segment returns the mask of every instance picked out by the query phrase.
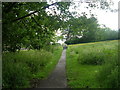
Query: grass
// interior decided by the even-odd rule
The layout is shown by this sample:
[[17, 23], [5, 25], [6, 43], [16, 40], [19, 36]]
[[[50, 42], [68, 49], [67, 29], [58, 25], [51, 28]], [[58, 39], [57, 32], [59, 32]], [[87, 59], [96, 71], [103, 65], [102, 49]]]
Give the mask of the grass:
[[39, 50], [22, 51], [14, 53], [8, 53], [10, 52], [3, 53], [3, 58], [2, 56], [3, 64], [3, 81], [2, 79], [3, 83], [3, 87], [6, 88], [26, 88], [31, 87], [30, 85], [30, 81], [34, 78], [38, 79], [42, 79], [46, 78], [53, 69], [57, 63], [61, 55], [62, 49], [62, 48], [58, 46], [53, 49], [55, 50], [51, 52], [49, 51], [43, 50], [37, 51]]
[[[35, 75], [33, 76], [36, 78], [43, 79], [47, 78], [47, 77], [51, 72], [54, 68], [60, 58], [62, 52], [62, 48], [60, 47], [58, 48], [57, 48], [53, 51], [52, 60], [53, 61], [48, 62], [50, 63], [46, 65], [41, 71], [42, 72], [39, 72]], [[48, 60], [49, 60], [49, 59], [48, 58]]]
[[99, 42], [93, 43], [80, 44], [74, 45], [69, 45], [67, 52], [67, 71], [68, 87], [73, 88], [113, 88], [118, 87], [118, 61], [117, 63], [118, 59], [118, 41], [116, 40], [114, 40], [112, 41]]

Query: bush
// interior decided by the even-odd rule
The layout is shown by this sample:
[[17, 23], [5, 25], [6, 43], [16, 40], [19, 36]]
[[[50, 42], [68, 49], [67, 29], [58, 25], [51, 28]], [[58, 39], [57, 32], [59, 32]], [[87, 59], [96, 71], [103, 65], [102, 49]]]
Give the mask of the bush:
[[96, 51], [86, 51], [88, 52], [84, 51], [81, 53], [79, 53], [78, 60], [79, 63], [81, 64], [94, 65], [100, 65], [104, 63], [104, 58], [105, 60], [104, 56], [104, 53], [101, 53], [101, 50], [100, 52]]

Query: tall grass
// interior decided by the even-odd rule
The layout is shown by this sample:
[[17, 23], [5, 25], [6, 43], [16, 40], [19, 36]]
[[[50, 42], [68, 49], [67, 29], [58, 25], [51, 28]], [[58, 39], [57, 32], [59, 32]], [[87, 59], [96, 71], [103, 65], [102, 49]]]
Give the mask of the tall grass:
[[59, 58], [61, 54], [62, 49], [59, 47], [58, 46], [55, 52], [54, 50], [52, 54], [52, 52], [47, 52], [49, 51], [43, 50], [44, 49], [37, 51], [39, 50], [22, 51], [14, 53], [8, 53], [10, 52], [3, 53], [3, 59], [2, 57], [3, 65], [2, 63], [3, 67], [3, 87], [6, 88], [20, 88], [31, 87], [30, 84], [30, 80], [32, 80], [32, 78], [43, 78], [47, 77], [56, 64], [59, 59]]
[[89, 52], [83, 51], [83, 52], [79, 54], [78, 59], [78, 61], [79, 63], [85, 65], [83, 64], [92, 65], [99, 65], [103, 64], [105, 60], [104, 61], [105, 57], [104, 59], [105, 56], [103, 52], [102, 54], [101, 51], [91, 50], [87, 51]]
[[[91, 43], [80, 45], [71, 45], [68, 47], [67, 54], [67, 69], [68, 85], [69, 87], [80, 88], [117, 88], [119, 87], [118, 76], [118, 45], [118, 41], [107, 41], [105, 42], [94, 43], [90, 44]], [[77, 73], [77, 76], [75, 76], [75, 73]]]
[[119, 84], [118, 79], [119, 79], [118, 74], [118, 68], [119, 70], [118, 63], [118, 55], [117, 46], [116, 48], [109, 50], [105, 50], [106, 55], [105, 64], [104, 63], [98, 73], [96, 78], [98, 82], [100, 85], [100, 87], [109, 88], [119, 88]]

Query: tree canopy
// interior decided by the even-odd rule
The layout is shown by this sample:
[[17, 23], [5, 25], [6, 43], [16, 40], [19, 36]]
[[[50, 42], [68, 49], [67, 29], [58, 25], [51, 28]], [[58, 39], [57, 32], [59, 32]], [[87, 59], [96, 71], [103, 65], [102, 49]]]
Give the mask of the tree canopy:
[[[61, 15], [56, 15], [55, 12], [56, 14], [55, 9], [53, 15], [51, 14], [49, 14], [44, 10], [49, 7], [55, 5], [59, 6], [58, 8], [60, 10], [62, 9], [62, 13], [64, 9], [66, 7], [70, 4], [68, 3], [63, 3], [65, 4], [59, 3], [60, 5], [58, 5], [58, 3], [57, 2], [50, 5], [47, 4], [47, 2], [38, 2], [32, 3], [24, 2], [20, 3], [18, 2], [14, 2], [12, 3], [4, 3], [2, 4], [3, 10], [3, 30], [2, 32], [3, 36], [3, 40], [2, 44], [3, 46], [3, 50], [14, 51], [21, 48], [23, 46], [25, 47], [32, 46], [33, 49], [39, 49], [46, 45], [48, 45], [52, 40], [53, 42], [53, 36], [55, 35], [55, 31], [62, 27], [62, 19], [59, 18], [63, 16]], [[63, 9], [62, 6], [60, 6], [62, 4], [64, 8]]]
[[[50, 4], [49, 4], [46, 2], [3, 2], [2, 5], [2, 17], [3, 15], [2, 22], [3, 26], [2, 27], [2, 43], [3, 51], [10, 51], [15, 52], [16, 50], [20, 50], [22, 47], [36, 49], [40, 49], [44, 47], [45, 46], [49, 46], [50, 44], [50, 42], [55, 42], [55, 32], [56, 34], [57, 30], [61, 30], [63, 34], [67, 34], [67, 40], [69, 40], [72, 38], [76, 38], [77, 36], [81, 36], [81, 35], [87, 39], [95, 39], [94, 34], [96, 31], [97, 26], [98, 26], [96, 18], [93, 16], [90, 17], [92, 18], [87, 18], [85, 14], [82, 16], [76, 18], [74, 15], [77, 13], [75, 12], [70, 12], [69, 9], [70, 5], [71, 6], [75, 4], [72, 2], [57, 2]], [[105, 0], [103, 4], [101, 4], [103, 1], [98, 0], [97, 2], [99, 2], [100, 5], [98, 7], [98, 3], [95, 4], [91, 3], [88, 4], [88, 7], [93, 7], [91, 8], [99, 7], [103, 9], [106, 9], [106, 7], [109, 7], [109, 2], [108, 4]], [[88, 37], [92, 35], [92, 37]], [[104, 8], [102, 7], [103, 5], [104, 7]], [[47, 10], [48, 8], [48, 12]]]

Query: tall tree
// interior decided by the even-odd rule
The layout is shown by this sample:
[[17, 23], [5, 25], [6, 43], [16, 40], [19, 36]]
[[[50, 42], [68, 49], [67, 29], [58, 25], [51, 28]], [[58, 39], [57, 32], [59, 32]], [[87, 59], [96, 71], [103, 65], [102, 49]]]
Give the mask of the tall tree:
[[[2, 19], [3, 27], [2, 34], [3, 36], [2, 41], [3, 51], [6, 50], [15, 52], [13, 51], [15, 51], [23, 46], [26, 47], [31, 46], [35, 49], [40, 49], [44, 46], [46, 45], [46, 46], [52, 41], [56, 31], [59, 29], [64, 31], [66, 29], [64, 28], [70, 27], [70, 29], [66, 31], [68, 31], [68, 38], [69, 36], [71, 37], [69, 33], [73, 32], [73, 28], [75, 29], [74, 32], [73, 37], [76, 34], [79, 28], [75, 28], [77, 29], [74, 28], [79, 26], [80, 25], [76, 26], [77, 22], [80, 23], [78, 19], [78, 21], [73, 18], [76, 14], [77, 13], [70, 12], [69, 9], [70, 5], [71, 6], [75, 4], [72, 2], [56, 2], [51, 4], [47, 4], [47, 2], [31, 2], [33, 3], [27, 2], [4, 2], [3, 4], [2, 2], [3, 21]], [[109, 7], [109, 3], [105, 0], [103, 1], [99, 0], [95, 2], [103, 3], [98, 6], [103, 6], [105, 7], [102, 9], [107, 9], [105, 8]], [[88, 7], [92, 7], [92, 8], [96, 7], [97, 3], [94, 5], [90, 2], [88, 5]], [[48, 10], [53, 12], [51, 13], [47, 12], [46, 9], [50, 9]], [[77, 21], [76, 23], [72, 21]], [[82, 31], [82, 27], [80, 27], [81, 29]], [[103, 7], [99, 7], [101, 8]], [[82, 26], [84, 26], [83, 24]], [[79, 33], [81, 33], [80, 31]]]
[[[26, 47], [31, 46], [34, 48], [32, 49], [40, 49], [44, 46], [49, 44], [52, 40], [52, 39], [55, 34], [54, 32], [60, 28], [62, 27], [62, 19], [59, 18], [62, 17], [66, 14], [57, 15], [56, 12], [56, 10], [54, 10], [54, 7], [58, 7], [58, 11], [59, 10], [62, 12], [60, 13], [65, 13], [65, 8], [66, 10], [69, 5], [69, 3], [58, 3], [58, 2], [48, 5], [47, 2], [38, 2], [32, 3], [24, 2], [18, 3], [20, 2], [12, 3], [6, 3], [6, 2], [2, 4], [3, 12], [3, 32], [2, 30], [3, 38], [3, 44], [2, 42], [3, 47], [3, 51], [6, 50], [15, 52], [16, 50], [21, 48], [22, 46]], [[55, 6], [51, 9], [53, 9], [54, 13], [50, 14], [49, 15], [47, 11], [46, 13], [46, 8], [48, 8], [51, 6]]]

